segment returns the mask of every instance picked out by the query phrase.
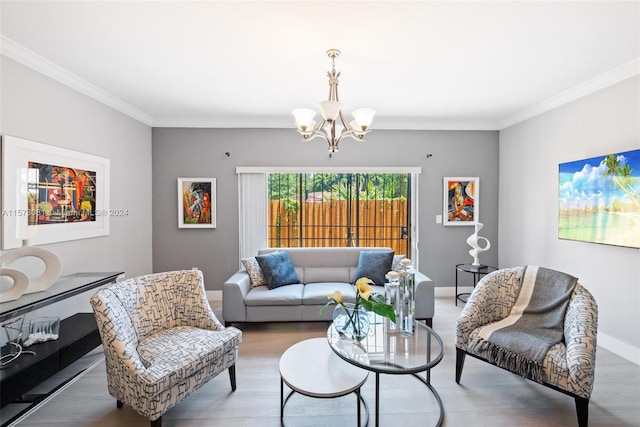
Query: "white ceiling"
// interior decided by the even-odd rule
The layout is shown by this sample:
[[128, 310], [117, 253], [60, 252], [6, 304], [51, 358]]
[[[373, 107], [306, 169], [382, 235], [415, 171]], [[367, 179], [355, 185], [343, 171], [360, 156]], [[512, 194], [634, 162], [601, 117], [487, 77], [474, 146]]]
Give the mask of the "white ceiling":
[[339, 92], [347, 117], [356, 107], [367, 106], [377, 109], [373, 128], [404, 129], [499, 129], [575, 98], [640, 73], [640, 1], [479, 1], [347, 2], [277, 1], [1, 1], [2, 53], [51, 76], [152, 126], [235, 127], [293, 127], [292, 108], [310, 107], [327, 98], [330, 61], [324, 52], [331, 47], [343, 51], [335, 66], [341, 73]]

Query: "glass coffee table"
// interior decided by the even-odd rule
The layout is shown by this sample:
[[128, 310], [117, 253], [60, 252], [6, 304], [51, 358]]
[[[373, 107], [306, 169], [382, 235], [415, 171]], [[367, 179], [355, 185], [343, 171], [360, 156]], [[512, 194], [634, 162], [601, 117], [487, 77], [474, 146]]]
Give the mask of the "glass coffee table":
[[[444, 347], [441, 337], [424, 323], [420, 321], [416, 322], [415, 332], [414, 336], [407, 336], [397, 332], [388, 332], [388, 325], [389, 320], [373, 313], [369, 313], [371, 323], [369, 334], [365, 339], [359, 342], [347, 338], [339, 333], [332, 324], [327, 331], [327, 339], [332, 350], [341, 358], [347, 362], [368, 371], [375, 373], [375, 425], [379, 427], [379, 414], [380, 410], [379, 393], [380, 389], [379, 378], [380, 374], [402, 375], [409, 374], [423, 382], [433, 395], [439, 407], [439, 417], [435, 425], [440, 427], [444, 418], [444, 412], [441, 399], [437, 392], [430, 382], [430, 370], [442, 360]], [[424, 376], [418, 374], [425, 371]]]

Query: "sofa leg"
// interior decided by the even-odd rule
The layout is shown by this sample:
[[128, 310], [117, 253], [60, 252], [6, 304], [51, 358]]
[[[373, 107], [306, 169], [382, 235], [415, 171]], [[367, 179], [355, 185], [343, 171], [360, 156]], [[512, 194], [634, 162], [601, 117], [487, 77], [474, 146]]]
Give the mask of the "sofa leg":
[[236, 381], [235, 364], [228, 369], [230, 378], [232, 392], [236, 390]]
[[588, 411], [589, 399], [584, 398], [576, 396], [575, 399], [575, 404], [577, 413], [578, 423], [579, 427], [588, 427]]
[[162, 417], [159, 417], [158, 419], [150, 421], [151, 425], [151, 427], [161, 427], [162, 423]]
[[[455, 380], [458, 385], [460, 382], [461, 375], [463, 368], [465, 357], [466, 355], [464, 351], [458, 348], [456, 348], [456, 373]], [[577, 400], [576, 403], [577, 405]]]
[[427, 318], [426, 320], [425, 318], [425, 322], [431, 329], [433, 326], [433, 319], [431, 318]]
[[123, 403], [122, 401], [118, 400], [116, 401], [116, 405], [118, 409], [122, 408], [124, 404]]

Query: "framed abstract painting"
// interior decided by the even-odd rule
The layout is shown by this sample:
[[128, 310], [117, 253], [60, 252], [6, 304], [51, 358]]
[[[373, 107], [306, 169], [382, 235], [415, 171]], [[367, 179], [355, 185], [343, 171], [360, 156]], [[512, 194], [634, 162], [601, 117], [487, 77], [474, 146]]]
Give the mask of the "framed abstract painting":
[[475, 225], [479, 217], [479, 177], [445, 177], [443, 192], [444, 197], [443, 204], [443, 226], [452, 226]]
[[178, 228], [216, 228], [216, 178], [178, 178]]
[[630, 151], [615, 153], [559, 164], [558, 235], [560, 239], [574, 240], [635, 248], [640, 248], [640, 149]]
[[114, 215], [124, 216], [128, 213], [124, 211], [115, 213], [109, 208], [110, 161], [106, 158], [11, 136], [3, 135], [2, 143], [2, 249], [21, 247], [23, 240], [28, 240], [30, 245], [36, 245], [109, 235], [110, 217]]

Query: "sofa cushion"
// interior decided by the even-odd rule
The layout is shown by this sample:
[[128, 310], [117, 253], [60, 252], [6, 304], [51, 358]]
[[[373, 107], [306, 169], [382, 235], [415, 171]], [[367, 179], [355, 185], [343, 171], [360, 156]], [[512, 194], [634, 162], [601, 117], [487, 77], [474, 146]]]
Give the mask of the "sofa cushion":
[[319, 283], [334, 282], [342, 282], [349, 283], [350, 281], [351, 268], [347, 266], [348, 267], [312, 267], [306, 266], [304, 269], [304, 283], [307, 284], [319, 282]]
[[340, 291], [342, 294], [345, 302], [355, 303], [355, 288], [352, 284], [340, 282], [320, 282], [316, 283], [306, 284], [303, 291], [303, 305], [324, 305], [329, 301], [328, 296], [336, 291]]
[[241, 260], [250, 278], [251, 286], [254, 287], [258, 286], [265, 285], [265, 278], [261, 268], [256, 258], [257, 257], [242, 258]]
[[290, 284], [292, 285], [283, 286], [276, 288], [270, 290], [267, 286], [259, 286], [251, 289], [247, 294], [245, 298], [245, 304], [248, 306], [291, 306], [302, 305], [302, 301], [304, 285], [300, 284]]
[[266, 284], [270, 290], [282, 286], [292, 284], [301, 283], [294, 265], [287, 251], [280, 251], [278, 252], [255, 256], [262, 270]]
[[220, 331], [216, 331], [184, 326], [164, 330], [149, 336], [138, 344], [137, 350], [144, 365], [147, 369], [154, 372], [155, 381], [148, 384], [148, 393], [153, 394], [172, 386], [197, 373], [206, 365], [217, 363], [223, 354], [233, 351], [241, 341], [242, 335], [240, 331], [235, 328], [227, 328]]
[[357, 281], [359, 278], [366, 277], [370, 279], [377, 285], [384, 285], [386, 281], [385, 276], [391, 270], [394, 253], [393, 251], [363, 251], [360, 252], [358, 264], [356, 271], [355, 280]]

